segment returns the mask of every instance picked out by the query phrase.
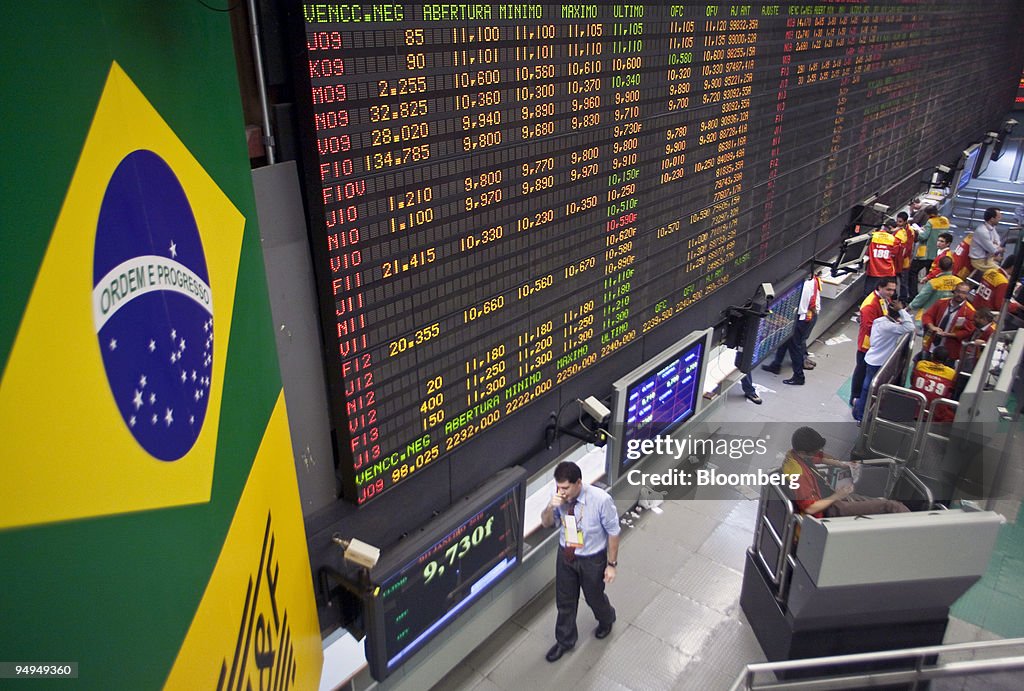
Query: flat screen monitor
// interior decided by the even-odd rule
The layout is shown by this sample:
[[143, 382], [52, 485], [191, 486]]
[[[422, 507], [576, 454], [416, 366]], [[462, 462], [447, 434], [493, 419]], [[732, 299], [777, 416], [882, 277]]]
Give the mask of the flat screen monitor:
[[974, 144], [962, 152], [959, 170], [959, 174], [956, 180], [956, 186], [955, 191], [958, 192], [964, 188], [970, 181], [976, 168], [981, 148], [979, 144]]
[[[767, 314], [754, 317], [754, 323], [749, 328], [742, 355], [744, 361], [739, 369], [749, 371], [770, 355], [793, 334], [796, 314], [799, 308], [804, 280], [800, 279], [776, 295], [770, 306]], [[749, 355], [749, 363], [744, 362]]]
[[608, 445], [609, 460], [608, 464], [614, 478], [621, 477], [628, 467], [640, 459], [630, 459], [626, 453], [630, 445], [670, 433], [694, 416], [702, 399], [704, 378], [711, 341], [712, 329], [692, 333], [613, 384], [613, 443]]
[[455, 504], [414, 535], [407, 538], [371, 570], [373, 593], [366, 604], [367, 622], [366, 654], [371, 674], [378, 681], [383, 680], [467, 610], [521, 563], [523, 553], [525, 470], [516, 467], [502, 471], [472, 495]]

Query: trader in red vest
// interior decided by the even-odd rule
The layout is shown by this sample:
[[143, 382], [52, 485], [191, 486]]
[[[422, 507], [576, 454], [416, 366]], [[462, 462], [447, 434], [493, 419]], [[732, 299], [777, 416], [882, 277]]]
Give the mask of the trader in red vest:
[[954, 261], [953, 274], [965, 280], [974, 270], [971, 263], [970, 256], [970, 251], [973, 240], [973, 233], [968, 233], [952, 252]]
[[884, 279], [895, 278], [898, 270], [897, 263], [902, 267], [902, 248], [900, 242], [892, 232], [889, 224], [884, 224], [877, 230], [872, 232], [870, 241], [866, 249], [867, 265], [866, 271], [867, 277], [864, 288], [865, 296]]
[[938, 301], [923, 314], [922, 319], [925, 335], [924, 351], [929, 352], [939, 345], [945, 345], [951, 361], [959, 359], [963, 341], [973, 333], [975, 308], [967, 301], [970, 289], [967, 283], [961, 283], [955, 288], [952, 296]]
[[970, 337], [973, 342], [982, 347], [991, 337], [995, 333], [996, 327], [995, 316], [992, 311], [985, 307], [977, 307], [973, 319], [974, 330]]
[[912, 277], [911, 267], [917, 235], [918, 227], [909, 223], [909, 215], [902, 211], [897, 214], [894, 232], [894, 237], [898, 240], [900, 247], [899, 257], [896, 262], [896, 269], [899, 280], [899, 297], [902, 302], [909, 303], [917, 293], [918, 282], [916, 277]]
[[994, 312], [998, 312], [1005, 301], [1009, 283], [1009, 276], [1008, 269], [1012, 268], [1016, 260], [1016, 255], [1011, 255], [1004, 260], [999, 268], [987, 270], [982, 276], [974, 297], [972, 301], [973, 306], [977, 309], [984, 307]]
[[888, 307], [896, 290], [896, 278], [890, 278], [880, 281], [876, 288], [861, 304], [859, 315], [859, 327], [856, 360], [856, 364], [851, 383], [851, 396], [849, 402], [851, 406], [855, 406], [856, 399], [862, 389], [867, 367], [864, 358], [870, 346], [870, 338], [871, 328], [874, 320], [888, 313]]
[[951, 233], [945, 232], [939, 235], [936, 241], [936, 257], [931, 261], [929, 273], [920, 280], [920, 284], [924, 284], [942, 272], [940, 265], [942, 257], [950, 257], [952, 263], [951, 270], [957, 276], [957, 266], [950, 248], [954, 238]]
[[[954, 394], [956, 374], [954, 369], [948, 365], [949, 354], [945, 347], [940, 345], [933, 349], [928, 358], [918, 361], [913, 370], [911, 377], [912, 389], [924, 395], [926, 399], [926, 408], [937, 398], [953, 398]], [[941, 404], [934, 409], [934, 422], [952, 422], [955, 412], [952, 408]]]

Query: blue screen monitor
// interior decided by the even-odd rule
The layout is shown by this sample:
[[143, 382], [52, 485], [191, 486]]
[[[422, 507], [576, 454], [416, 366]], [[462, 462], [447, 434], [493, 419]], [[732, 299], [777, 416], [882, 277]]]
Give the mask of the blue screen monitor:
[[636, 460], [627, 459], [626, 451], [629, 443], [635, 440], [640, 441], [671, 433], [693, 417], [700, 405], [712, 331], [708, 329], [691, 334], [615, 383], [613, 387], [613, 443], [608, 445], [609, 467], [615, 478], [620, 477]]
[[756, 318], [756, 328], [752, 328], [750, 344], [745, 344], [745, 350], [750, 350], [751, 362], [748, 371], [767, 358], [785, 341], [792, 336], [795, 325], [795, 317], [799, 308], [803, 285], [803, 280], [782, 291], [772, 302], [767, 314]]
[[980, 144], [975, 144], [963, 151], [961, 161], [962, 167], [957, 178], [955, 191], [958, 192], [964, 188], [970, 181], [976, 168], [981, 149]]

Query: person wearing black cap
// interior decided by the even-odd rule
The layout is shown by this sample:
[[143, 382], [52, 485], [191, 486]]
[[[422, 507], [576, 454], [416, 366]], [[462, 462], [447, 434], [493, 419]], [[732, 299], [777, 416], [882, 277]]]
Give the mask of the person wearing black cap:
[[908, 508], [899, 501], [861, 496], [853, 493], [852, 482], [833, 490], [822, 475], [814, 468], [814, 464], [821, 463], [841, 467], [853, 467], [851, 463], [838, 460], [822, 452], [827, 441], [815, 429], [805, 426], [797, 429], [792, 436], [792, 449], [787, 453], [782, 469], [783, 474], [799, 476], [794, 501], [801, 514], [808, 514], [818, 518], [907, 512]]

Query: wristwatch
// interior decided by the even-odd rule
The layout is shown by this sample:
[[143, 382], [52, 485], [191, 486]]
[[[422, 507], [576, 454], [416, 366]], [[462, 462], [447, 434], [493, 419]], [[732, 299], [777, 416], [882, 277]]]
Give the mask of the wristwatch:
[[617, 567], [617, 561], [608, 561], [606, 566]]

